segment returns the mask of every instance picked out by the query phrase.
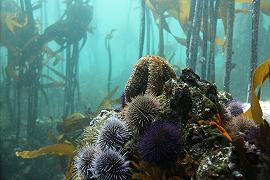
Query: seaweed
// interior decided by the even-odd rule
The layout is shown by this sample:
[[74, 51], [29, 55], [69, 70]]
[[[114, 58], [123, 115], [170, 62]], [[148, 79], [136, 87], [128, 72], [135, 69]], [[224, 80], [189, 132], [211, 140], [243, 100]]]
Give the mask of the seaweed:
[[266, 59], [260, 66], [258, 66], [253, 75], [251, 89], [251, 106], [243, 115], [250, 119], [252, 119], [258, 124], [262, 124], [263, 122], [263, 120], [262, 115], [263, 115], [261, 107], [259, 102], [259, 98], [256, 92], [257, 88], [259, 88], [263, 85], [267, 78], [269, 78], [270, 74], [270, 68], [269, 70], [270, 64], [270, 59]]

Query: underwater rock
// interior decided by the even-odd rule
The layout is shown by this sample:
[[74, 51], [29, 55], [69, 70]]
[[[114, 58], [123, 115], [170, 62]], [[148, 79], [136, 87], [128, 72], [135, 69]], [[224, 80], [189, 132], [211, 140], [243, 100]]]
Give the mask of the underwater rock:
[[[268, 157], [270, 147], [260, 148], [264, 143], [258, 144], [258, 137], [268, 140], [270, 136], [269, 127], [264, 126], [264, 131], [253, 122], [236, 115], [242, 112], [239, 104], [231, 104], [229, 109], [224, 106], [234, 99], [227, 93], [218, 93], [215, 85], [202, 79], [190, 69], [184, 69], [179, 77], [171, 76], [170, 70], [164, 71], [160, 61], [153, 56], [147, 56], [150, 60], [145, 57], [140, 60], [126, 86], [125, 93], [126, 105], [121, 112], [117, 111], [104, 111], [91, 121], [91, 125], [85, 129], [83, 143], [94, 143], [101, 147], [101, 152], [95, 156], [96, 160], [92, 161], [93, 177], [97, 179], [127, 179], [131, 177], [137, 179], [157, 179], [161, 177], [167, 179], [243, 179], [260, 175], [265, 177], [269, 174], [266, 163], [270, 164], [270, 157]], [[125, 138], [128, 132], [122, 128], [119, 132], [117, 126], [112, 126], [110, 119], [125, 120], [132, 133], [131, 139]], [[155, 66], [160, 76], [154, 81], [150, 76], [159, 76], [149, 71]], [[165, 76], [162, 81], [158, 79]]]
[[157, 56], [147, 56], [140, 58], [134, 68], [132, 74], [129, 79], [126, 85], [125, 90], [125, 98], [127, 102], [130, 102], [133, 98], [137, 96], [145, 93], [152, 94], [157, 96], [162, 94], [163, 88], [164, 83], [171, 78], [175, 78], [177, 76], [176, 75], [172, 67], [166, 60], [161, 57]]
[[223, 91], [219, 91], [221, 92], [218, 92], [218, 97], [220, 101], [224, 104], [227, 104], [228, 102], [233, 100], [233, 98], [231, 94], [227, 92]]
[[228, 165], [229, 165], [231, 161], [230, 160], [232, 152], [232, 147], [224, 147], [226, 148], [222, 148], [215, 151], [211, 151], [211, 153], [203, 157], [199, 165], [198, 169], [196, 173], [196, 178], [199, 179], [233, 179], [234, 177], [232, 173], [231, 173]]
[[162, 95], [158, 97], [161, 103], [161, 116], [172, 116], [176, 117], [174, 121], [181, 121], [182, 125], [185, 125], [188, 120], [192, 119], [196, 121], [212, 119], [216, 116], [216, 120], [219, 121], [226, 118], [226, 111], [223, 105], [220, 103], [217, 90], [215, 85], [209, 82], [204, 80], [200, 80], [200, 77], [196, 74], [190, 69], [183, 69], [181, 76], [177, 79], [171, 79], [167, 81], [164, 85], [164, 89]]

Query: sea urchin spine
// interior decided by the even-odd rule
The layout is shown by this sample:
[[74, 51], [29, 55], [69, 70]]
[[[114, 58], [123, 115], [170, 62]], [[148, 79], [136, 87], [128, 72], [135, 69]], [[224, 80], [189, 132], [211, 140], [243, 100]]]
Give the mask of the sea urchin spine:
[[126, 124], [122, 121], [116, 117], [110, 117], [102, 128], [98, 136], [97, 140], [97, 144], [100, 148], [100, 149], [104, 151], [107, 149], [111, 149], [120, 150], [125, 144], [129, 139], [131, 136], [131, 134]]
[[74, 166], [75, 172], [74, 176], [77, 177], [84, 177], [82, 178], [88, 179], [92, 176], [91, 169], [92, 161], [96, 153], [98, 153], [98, 151], [96, 147], [92, 145], [85, 145], [85, 146], [81, 148], [78, 152], [78, 153], [74, 158]]
[[125, 160], [125, 157], [118, 152], [113, 150], [109, 149], [97, 155], [94, 159], [92, 164], [93, 168], [92, 170], [94, 175], [92, 177], [98, 180], [125, 180], [129, 178], [130, 174], [129, 162]]
[[180, 132], [179, 128], [175, 125], [171, 123], [167, 122], [158, 121], [158, 122], [153, 123], [145, 133], [139, 140], [138, 144], [138, 148], [139, 152], [143, 159], [145, 161], [149, 163], [155, 163], [153, 164], [163, 165], [175, 160], [176, 156], [180, 149]]
[[157, 115], [160, 105], [159, 101], [153, 95], [149, 95], [148, 94], [144, 95], [140, 95], [134, 98], [131, 103], [128, 103], [128, 106], [125, 113], [125, 117], [127, 121], [130, 128], [137, 134], [142, 135], [143, 133], [149, 126], [157, 117]]

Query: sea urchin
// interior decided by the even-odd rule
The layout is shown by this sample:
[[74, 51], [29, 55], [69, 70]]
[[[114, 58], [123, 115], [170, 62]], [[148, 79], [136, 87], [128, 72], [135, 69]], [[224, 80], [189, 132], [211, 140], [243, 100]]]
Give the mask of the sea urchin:
[[245, 117], [241, 115], [240, 116], [234, 117], [231, 120], [230, 119], [226, 125], [226, 129], [229, 130], [230, 133], [235, 136], [235, 135], [239, 134], [237, 135], [243, 136], [247, 138], [247, 140], [252, 140], [256, 139], [259, 135], [259, 128], [256, 123], [252, 120]]
[[231, 116], [235, 117], [243, 113], [243, 105], [240, 101], [234, 100], [233, 100], [229, 102], [228, 103], [226, 107], [227, 111], [229, 112]]
[[92, 170], [94, 175], [92, 177], [98, 180], [124, 180], [128, 179], [130, 174], [129, 171], [130, 170], [129, 166], [129, 162], [125, 160], [125, 157], [118, 152], [111, 149], [109, 149], [97, 155], [94, 159], [92, 164], [93, 168]]
[[158, 122], [153, 123], [145, 133], [139, 140], [138, 144], [138, 148], [139, 152], [143, 159], [145, 161], [149, 163], [160, 164], [166, 164], [169, 162], [173, 161], [176, 157], [180, 149], [180, 132], [179, 128], [175, 125], [171, 123], [167, 122], [158, 121]]
[[130, 138], [131, 134], [127, 126], [124, 122], [120, 120], [116, 117], [110, 117], [102, 128], [98, 136], [97, 140], [97, 144], [100, 148], [100, 149], [104, 151], [107, 149], [111, 149], [120, 150]]
[[156, 119], [158, 111], [160, 105], [158, 100], [152, 95], [147, 94], [145, 95], [141, 95], [137, 96], [129, 103], [125, 113], [125, 117], [127, 120], [128, 124], [133, 131], [137, 134], [142, 135], [143, 133], [150, 124]]
[[94, 156], [98, 151], [96, 147], [92, 145], [85, 145], [85, 146], [81, 148], [78, 152], [78, 153], [74, 158], [74, 162], [75, 174], [73, 174], [77, 177], [82, 177], [86, 179], [88, 179], [92, 176], [91, 169], [92, 161], [94, 157]]

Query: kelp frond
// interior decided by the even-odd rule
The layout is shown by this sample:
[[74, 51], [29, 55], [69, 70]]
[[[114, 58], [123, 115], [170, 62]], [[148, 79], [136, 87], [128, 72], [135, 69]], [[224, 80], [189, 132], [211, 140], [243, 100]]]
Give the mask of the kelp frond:
[[253, 119], [259, 125], [263, 123], [263, 115], [261, 107], [259, 102], [259, 98], [256, 92], [257, 88], [261, 88], [267, 78], [269, 78], [270, 74], [270, 58], [269, 58], [262, 64], [259, 66], [258, 66], [253, 75], [251, 89], [251, 96], [252, 94], [251, 102], [251, 106], [243, 115], [248, 118], [251, 119]]
[[10, 31], [14, 34], [15, 34], [15, 28], [21, 28], [27, 25], [28, 23], [28, 19], [26, 15], [24, 21], [21, 25], [16, 19], [15, 21], [16, 15], [12, 14], [13, 15], [7, 15], [5, 19], [6, 25]]
[[65, 155], [72, 156], [75, 150], [75, 146], [70, 143], [64, 143], [62, 144], [55, 144], [43, 147], [36, 150], [26, 151], [16, 152], [16, 156], [24, 158], [34, 158], [45, 155], [49, 154], [61, 156]]
[[69, 159], [66, 174], [66, 179], [68, 180], [71, 178], [73, 169], [72, 161], [76, 150], [74, 145], [68, 142], [65, 143], [49, 145], [38, 149], [36, 150], [26, 151], [16, 152], [16, 156], [24, 158], [34, 158], [45, 155], [54, 155], [63, 156], [65, 155], [69, 157]]

